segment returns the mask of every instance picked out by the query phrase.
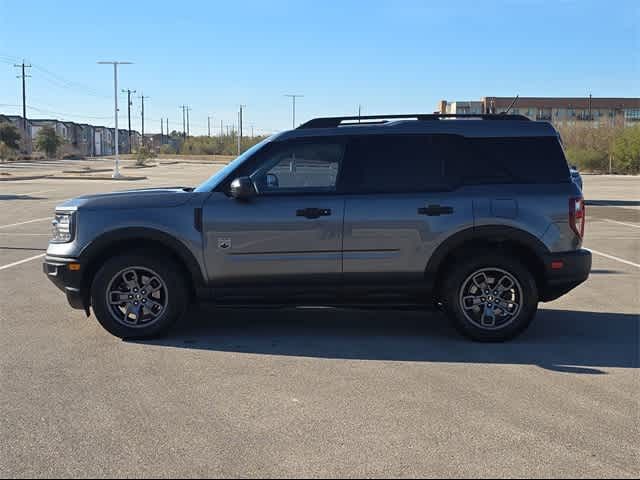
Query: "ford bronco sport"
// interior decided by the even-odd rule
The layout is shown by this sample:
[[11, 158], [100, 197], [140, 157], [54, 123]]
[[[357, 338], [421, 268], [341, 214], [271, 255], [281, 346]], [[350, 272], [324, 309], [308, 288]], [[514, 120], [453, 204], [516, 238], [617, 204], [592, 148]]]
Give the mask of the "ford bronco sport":
[[44, 273], [65, 292], [71, 307], [94, 312], [99, 322], [112, 334], [125, 338], [151, 337], [166, 331], [196, 300], [209, 300], [221, 305], [317, 305], [372, 308], [401, 306], [442, 308], [460, 332], [478, 341], [502, 341], [516, 336], [531, 323], [540, 301], [553, 301], [586, 280], [591, 266], [591, 253], [581, 248], [585, 222], [584, 199], [573, 181], [557, 133], [549, 123], [532, 121], [518, 115], [418, 115], [316, 118], [293, 130], [274, 135], [248, 150], [196, 188], [157, 188], [78, 197], [56, 207], [52, 238], [44, 263]]

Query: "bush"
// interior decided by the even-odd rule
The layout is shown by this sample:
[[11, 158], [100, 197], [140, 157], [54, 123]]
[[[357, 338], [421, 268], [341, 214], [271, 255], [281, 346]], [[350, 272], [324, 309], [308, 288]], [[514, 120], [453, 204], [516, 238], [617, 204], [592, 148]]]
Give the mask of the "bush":
[[[206, 136], [194, 137], [190, 137], [181, 145], [180, 154], [203, 155], [228, 155], [232, 156], [237, 154], [237, 142], [238, 140], [236, 135], [230, 135], [228, 136], [220, 136], [210, 137]], [[246, 150], [262, 140], [266, 137], [244, 137], [242, 143], [242, 151]]]
[[636, 174], [640, 173], [640, 125], [625, 129], [619, 136], [614, 139], [612, 152], [616, 173], [632, 174]]
[[21, 137], [19, 131], [13, 124], [4, 122], [5, 123], [0, 123], [0, 140], [5, 146], [7, 148], [14, 150], [18, 150]]
[[12, 161], [17, 159], [18, 155], [17, 150], [14, 149], [5, 144], [3, 141], [0, 141], [0, 161], [4, 162], [7, 161]]
[[45, 152], [48, 158], [53, 158], [56, 154], [58, 149], [63, 143], [61, 138], [57, 134], [55, 130], [51, 127], [42, 127], [36, 135], [35, 144], [36, 149]]
[[176, 149], [171, 145], [169, 144], [165, 144], [160, 147], [160, 154], [170, 155], [175, 154], [177, 153]]
[[571, 165], [576, 165], [581, 170], [603, 173], [608, 172], [609, 166], [609, 156], [607, 152], [600, 151], [588, 148], [572, 147], [566, 147], [565, 150], [568, 162]]
[[144, 166], [149, 159], [155, 158], [155, 155], [148, 147], [144, 146], [138, 149], [135, 155], [136, 161], [136, 166]]

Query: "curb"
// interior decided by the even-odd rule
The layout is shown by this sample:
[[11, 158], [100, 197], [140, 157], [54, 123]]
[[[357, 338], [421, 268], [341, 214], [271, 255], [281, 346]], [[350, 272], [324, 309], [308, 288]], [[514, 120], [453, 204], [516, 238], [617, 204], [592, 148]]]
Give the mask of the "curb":
[[133, 181], [144, 180], [149, 177], [143, 176], [134, 176], [115, 178], [108, 176], [60, 176], [50, 175], [45, 178], [49, 178], [59, 180], [84, 180], [117, 181]]
[[46, 178], [50, 178], [50, 175], [35, 175], [33, 176], [0, 176], [0, 182], [5, 181], [13, 181], [30, 180]]

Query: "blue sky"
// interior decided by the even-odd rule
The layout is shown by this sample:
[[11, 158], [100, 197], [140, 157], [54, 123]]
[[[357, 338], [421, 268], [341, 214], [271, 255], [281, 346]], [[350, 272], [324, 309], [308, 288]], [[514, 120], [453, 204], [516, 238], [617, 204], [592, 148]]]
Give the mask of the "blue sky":
[[[360, 103], [364, 114], [434, 111], [439, 99], [468, 100], [490, 95], [561, 96], [640, 96], [640, 1], [538, 1], [376, 1], [214, 1], [150, 2], [34, 1], [0, 0], [0, 112], [19, 113], [20, 89], [13, 63], [24, 58], [33, 64], [28, 82], [28, 116], [53, 117], [113, 126], [113, 77], [111, 67], [95, 64], [99, 60], [129, 60], [136, 64], [120, 68], [120, 87], [134, 89], [151, 97], [145, 103], [146, 131], [159, 131], [159, 119], [168, 117], [171, 130], [181, 126], [180, 104], [191, 104], [192, 133], [206, 133], [207, 115], [212, 115], [214, 125], [235, 123], [238, 103], [246, 104], [245, 126], [255, 125], [256, 131], [278, 131], [291, 126], [291, 104], [285, 93], [305, 94], [297, 103], [297, 121], [317, 116], [355, 113]], [[135, 99], [132, 127], [140, 129], [139, 100]], [[120, 121], [125, 125], [127, 100], [120, 96]]]

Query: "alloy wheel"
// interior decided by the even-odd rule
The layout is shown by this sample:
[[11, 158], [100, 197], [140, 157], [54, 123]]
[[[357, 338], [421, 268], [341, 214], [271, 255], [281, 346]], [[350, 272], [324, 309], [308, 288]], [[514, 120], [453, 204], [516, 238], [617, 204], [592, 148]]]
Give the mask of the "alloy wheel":
[[521, 284], [511, 273], [499, 268], [482, 268], [469, 275], [463, 283], [459, 296], [460, 307], [467, 320], [477, 327], [486, 330], [496, 330], [504, 328], [514, 322], [520, 313], [523, 303], [523, 296]]
[[160, 319], [167, 308], [168, 302], [168, 290], [165, 282], [157, 273], [147, 267], [133, 266], [122, 270], [113, 276], [107, 287], [106, 294], [106, 299], [109, 310], [113, 318], [120, 323], [128, 327], [137, 328], [147, 327], [155, 323]]

